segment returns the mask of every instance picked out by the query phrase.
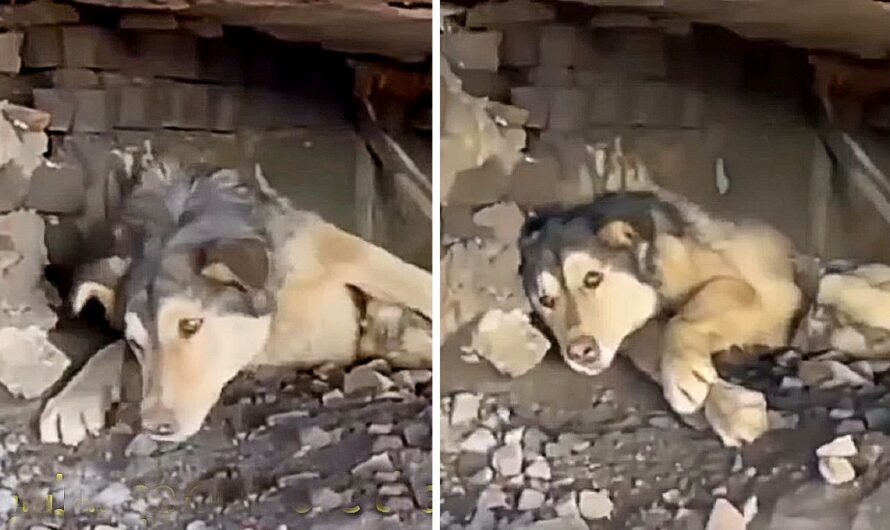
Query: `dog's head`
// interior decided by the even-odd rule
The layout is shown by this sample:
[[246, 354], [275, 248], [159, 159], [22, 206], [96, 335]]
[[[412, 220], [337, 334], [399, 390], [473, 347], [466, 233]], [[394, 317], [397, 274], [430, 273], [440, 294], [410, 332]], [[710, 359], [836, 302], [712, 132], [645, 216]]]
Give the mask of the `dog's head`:
[[[95, 299], [103, 305], [112, 322], [119, 322], [129, 346], [141, 364], [143, 378], [142, 423], [144, 429], [159, 440], [182, 441], [197, 431], [225, 385], [261, 351], [269, 335], [273, 300], [267, 287], [271, 265], [268, 244], [261, 234], [248, 228], [248, 219], [233, 201], [246, 201], [250, 197], [223, 187], [205, 190], [214, 193], [212, 201], [194, 200], [198, 186], [190, 185], [188, 197], [177, 196], [176, 203], [154, 202], [153, 217], [141, 216], [139, 207], [129, 209], [130, 222], [122, 225], [124, 231], [131, 230], [141, 242], [133, 256], [117, 263], [117, 276], [106, 271], [104, 277], [80, 278], [73, 294], [74, 310], [79, 312], [88, 300]], [[171, 199], [169, 194], [156, 194], [156, 198]]]
[[651, 266], [651, 245], [630, 222], [618, 219], [601, 222], [582, 215], [533, 218], [527, 221], [520, 239], [521, 261], [520, 271], [524, 288], [533, 308], [556, 342], [565, 361], [576, 371], [590, 375], [598, 374], [609, 367], [624, 339], [658, 313], [659, 296]]

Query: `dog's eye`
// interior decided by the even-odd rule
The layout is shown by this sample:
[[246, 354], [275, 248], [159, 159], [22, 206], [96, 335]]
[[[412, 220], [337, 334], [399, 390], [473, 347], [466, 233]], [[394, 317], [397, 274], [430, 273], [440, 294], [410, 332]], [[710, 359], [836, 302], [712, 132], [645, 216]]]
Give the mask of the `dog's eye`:
[[555, 306], [555, 297], [547, 295], [544, 295], [539, 298], [539, 303], [544, 307], [551, 309]]
[[181, 319], [178, 324], [179, 333], [182, 338], [188, 338], [194, 335], [200, 328], [203, 323], [203, 319], [197, 318], [193, 318], [191, 319]]
[[603, 277], [603, 273], [596, 271], [590, 271], [585, 274], [583, 281], [584, 288], [592, 289], [596, 288], [602, 281]]

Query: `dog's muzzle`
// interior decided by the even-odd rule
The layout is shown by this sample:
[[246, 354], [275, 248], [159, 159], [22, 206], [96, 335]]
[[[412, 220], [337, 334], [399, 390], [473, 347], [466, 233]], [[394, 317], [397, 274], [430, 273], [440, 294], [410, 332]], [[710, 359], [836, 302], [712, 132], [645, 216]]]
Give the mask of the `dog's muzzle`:
[[574, 370], [587, 375], [596, 375], [600, 373], [608, 367], [608, 363], [604, 361], [600, 347], [595, 338], [590, 336], [582, 336], [572, 339], [567, 345], [564, 352], [565, 361]]

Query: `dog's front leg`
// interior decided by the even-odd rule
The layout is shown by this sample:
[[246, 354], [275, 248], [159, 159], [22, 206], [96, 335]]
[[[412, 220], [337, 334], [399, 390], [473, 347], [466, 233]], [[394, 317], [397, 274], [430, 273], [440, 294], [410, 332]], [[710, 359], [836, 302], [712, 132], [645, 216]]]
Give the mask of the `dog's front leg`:
[[713, 354], [732, 346], [746, 344], [759, 329], [759, 319], [762, 312], [757, 294], [749, 284], [737, 278], [718, 277], [700, 287], [667, 326], [661, 362], [661, 381], [665, 397], [675, 411], [681, 414], [689, 414], [699, 411], [706, 400], [711, 386], [719, 377], [712, 361]]
[[106, 413], [112, 405], [120, 400], [122, 369], [124, 361], [125, 346], [123, 341], [118, 341], [107, 346], [99, 351], [81, 368], [61, 391], [47, 401], [41, 413], [39, 427], [41, 440], [46, 443], [62, 443], [68, 445], [77, 445], [89, 435], [96, 435], [105, 427]]

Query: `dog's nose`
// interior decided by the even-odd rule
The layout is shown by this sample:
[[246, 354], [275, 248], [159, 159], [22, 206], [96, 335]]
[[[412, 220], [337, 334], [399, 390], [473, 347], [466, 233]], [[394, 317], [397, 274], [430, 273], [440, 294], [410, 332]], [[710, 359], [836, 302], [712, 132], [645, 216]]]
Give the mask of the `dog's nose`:
[[569, 357], [574, 359], [588, 361], [588, 362], [596, 359], [599, 355], [600, 351], [597, 342], [593, 337], [587, 336], [582, 336], [574, 339], [568, 344], [567, 351]]
[[142, 421], [142, 427], [143, 431], [151, 435], [160, 436], [169, 436], [178, 432], [178, 425], [172, 411], [168, 409], [153, 408], [152, 410], [143, 412]]

